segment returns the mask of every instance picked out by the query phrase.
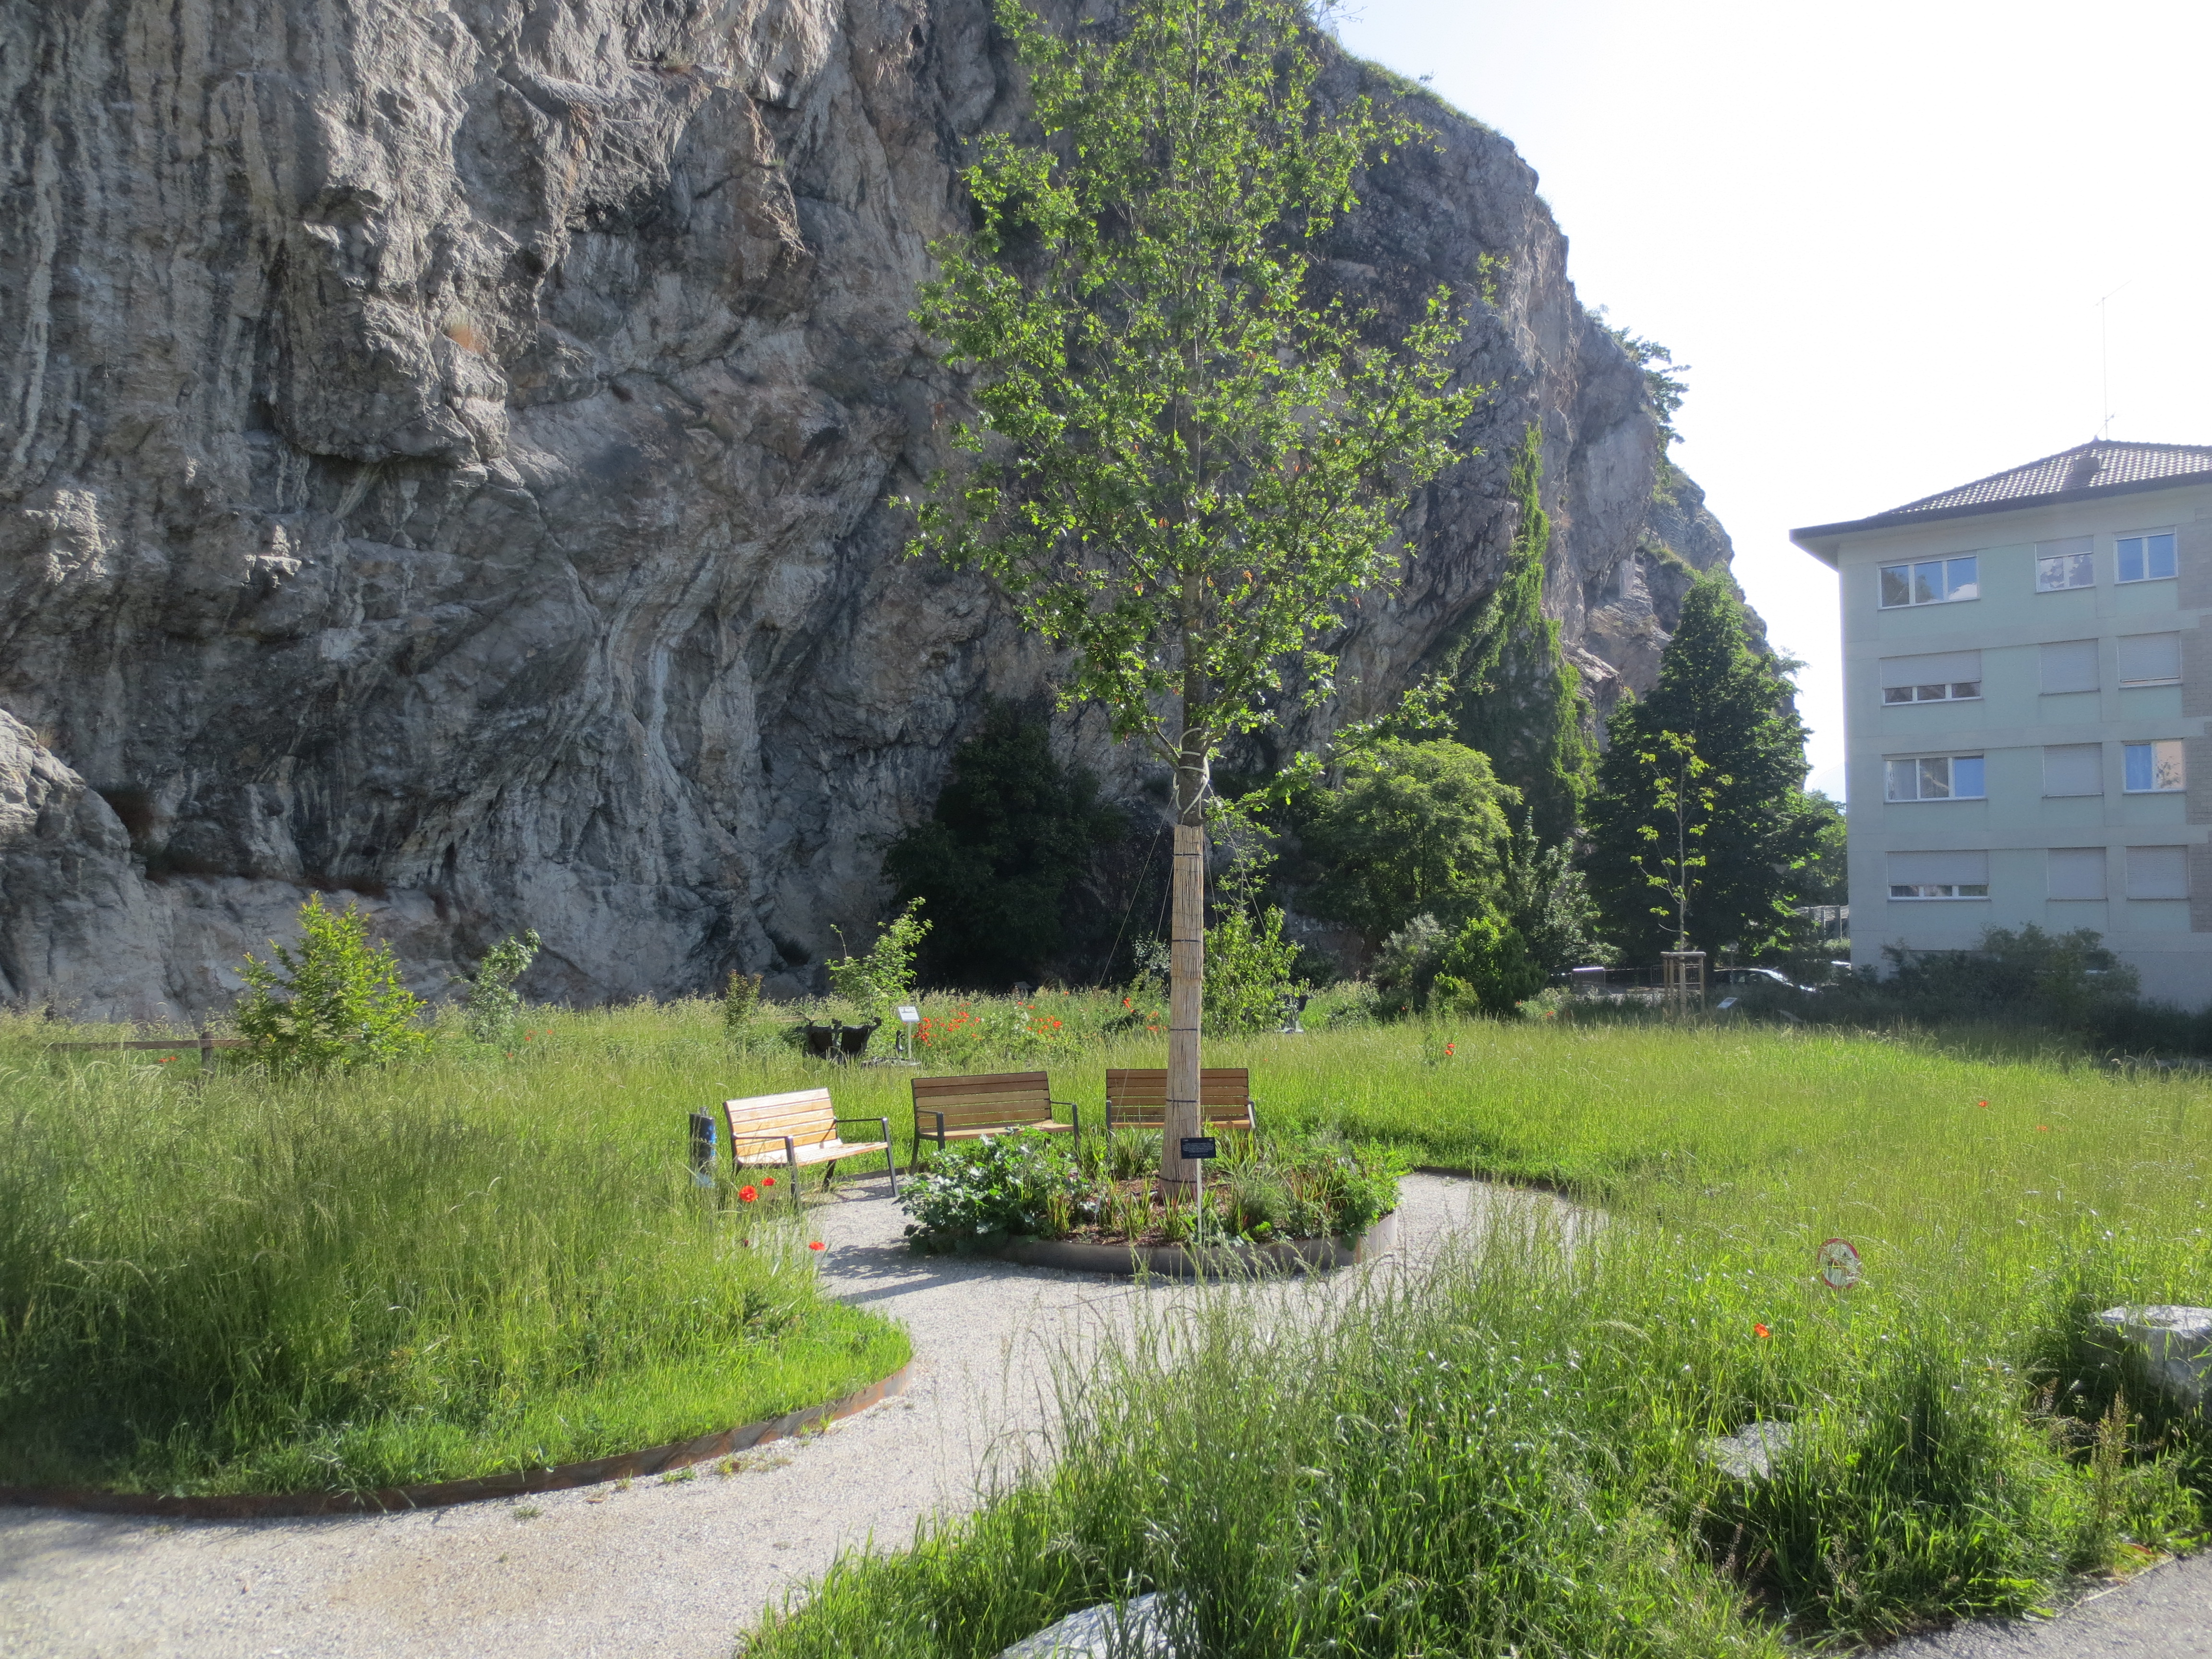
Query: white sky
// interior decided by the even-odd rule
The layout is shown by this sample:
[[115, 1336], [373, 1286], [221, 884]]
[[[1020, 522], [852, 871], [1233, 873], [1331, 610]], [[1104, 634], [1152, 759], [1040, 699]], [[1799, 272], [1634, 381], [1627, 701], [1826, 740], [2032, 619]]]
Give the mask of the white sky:
[[1737, 574], [1781, 647], [1807, 662], [1800, 680], [1814, 785], [1842, 795], [1840, 655], [1833, 576], [1786, 540], [1790, 527], [1861, 517], [2087, 441], [2103, 423], [2099, 298], [2109, 299], [2110, 436], [2212, 443], [2212, 341], [2205, 320], [2212, 253], [2212, 4], [2204, 0], [2104, 0], [2104, 4], [1875, 0], [1819, 6], [1779, 0], [1352, 0], [1340, 32], [1348, 49], [1415, 77], [1514, 141], [1571, 243], [1568, 270], [1584, 303], [1668, 347], [1692, 370], [1675, 454], [1735, 540]]

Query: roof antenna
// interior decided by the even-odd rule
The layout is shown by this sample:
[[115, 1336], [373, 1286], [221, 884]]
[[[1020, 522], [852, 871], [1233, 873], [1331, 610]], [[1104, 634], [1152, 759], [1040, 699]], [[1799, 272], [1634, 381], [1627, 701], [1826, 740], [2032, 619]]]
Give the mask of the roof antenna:
[[2101, 439], [2110, 441], [2110, 428], [2114, 416], [2110, 405], [2109, 368], [2109, 343], [2106, 302], [2133, 283], [2131, 278], [2099, 300], [2102, 385], [2100, 407], [2102, 410]]

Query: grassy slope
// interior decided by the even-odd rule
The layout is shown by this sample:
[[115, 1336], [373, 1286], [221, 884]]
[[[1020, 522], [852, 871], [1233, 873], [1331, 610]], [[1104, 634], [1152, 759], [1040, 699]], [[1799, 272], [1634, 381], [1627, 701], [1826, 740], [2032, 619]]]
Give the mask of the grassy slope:
[[888, 1373], [908, 1357], [906, 1336], [886, 1320], [823, 1298], [800, 1224], [700, 1200], [684, 1166], [684, 1114], [723, 1093], [780, 1079], [733, 1065], [716, 1027], [697, 1009], [544, 1018], [513, 1058], [450, 1046], [430, 1065], [314, 1083], [274, 1085], [242, 1073], [195, 1087], [196, 1060], [33, 1058], [40, 1029], [22, 1023], [0, 1033], [0, 1480], [198, 1492], [378, 1486], [577, 1460], [695, 1435], [834, 1397]]
[[[896, 1557], [843, 1565], [808, 1610], [754, 1639], [759, 1654], [987, 1655], [1060, 1613], [1131, 1585], [1190, 1592], [1214, 1654], [1692, 1653], [1771, 1650], [1778, 1613], [1799, 1631], [1882, 1634], [1948, 1616], [2031, 1607], [2067, 1573], [2123, 1562], [2201, 1528], [2201, 1441], [2142, 1392], [2112, 1410], [2130, 1376], [2087, 1317], [2114, 1302], [2206, 1299], [2205, 1089], [2197, 1082], [2133, 1080], [2058, 1061], [1972, 1059], [1925, 1044], [1776, 1031], [1470, 1024], [1217, 1044], [1210, 1059], [1249, 1063], [1268, 1115], [1405, 1143], [1421, 1158], [1567, 1182], [1605, 1200], [1612, 1221], [1579, 1255], [1540, 1233], [1500, 1237], [1396, 1301], [1371, 1302], [1311, 1337], [1255, 1333], [1229, 1298], [1206, 1328], [1211, 1349], [1170, 1384], [1156, 1348], [1083, 1380], [1058, 1471]], [[1731, 1481], [1698, 1454], [1706, 1439], [1763, 1417], [1794, 1422], [1801, 1437], [1772, 1483]], [[1845, 1299], [1812, 1284], [1814, 1249], [1832, 1233], [1860, 1245], [1869, 1277]]]

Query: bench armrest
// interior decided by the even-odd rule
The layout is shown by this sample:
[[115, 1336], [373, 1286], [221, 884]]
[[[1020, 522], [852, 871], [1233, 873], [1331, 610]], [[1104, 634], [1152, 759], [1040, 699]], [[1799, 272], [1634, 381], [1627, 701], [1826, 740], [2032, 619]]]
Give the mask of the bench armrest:
[[916, 1108], [915, 1112], [918, 1128], [921, 1117], [927, 1116], [936, 1119], [939, 1133], [943, 1133], [945, 1127], [946, 1115], [942, 1109]]

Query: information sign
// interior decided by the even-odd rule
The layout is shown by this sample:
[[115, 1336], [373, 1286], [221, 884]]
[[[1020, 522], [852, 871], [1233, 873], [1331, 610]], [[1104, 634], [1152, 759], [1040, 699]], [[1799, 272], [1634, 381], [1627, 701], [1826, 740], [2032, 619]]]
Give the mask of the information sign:
[[1185, 1137], [1181, 1139], [1181, 1155], [1184, 1159], [1195, 1160], [1212, 1159], [1218, 1158], [1218, 1143], [1214, 1137]]

